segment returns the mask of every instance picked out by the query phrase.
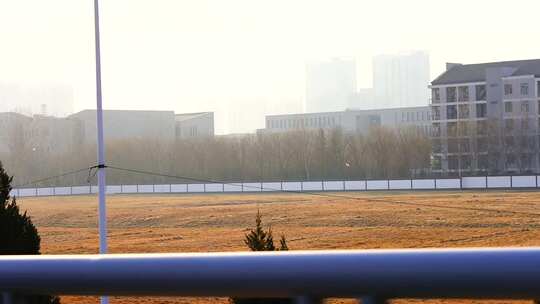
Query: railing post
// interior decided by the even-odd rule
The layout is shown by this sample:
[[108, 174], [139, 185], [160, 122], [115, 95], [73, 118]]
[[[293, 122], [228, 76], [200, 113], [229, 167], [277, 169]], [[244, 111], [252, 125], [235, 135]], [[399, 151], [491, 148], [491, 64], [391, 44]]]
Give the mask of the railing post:
[[364, 296], [366, 297], [362, 297], [359, 299], [359, 303], [366, 304], [387, 304], [389, 303], [386, 298], [375, 296]]
[[295, 299], [295, 304], [322, 304], [322, 299], [317, 298], [313, 297], [305, 296], [300, 296]]

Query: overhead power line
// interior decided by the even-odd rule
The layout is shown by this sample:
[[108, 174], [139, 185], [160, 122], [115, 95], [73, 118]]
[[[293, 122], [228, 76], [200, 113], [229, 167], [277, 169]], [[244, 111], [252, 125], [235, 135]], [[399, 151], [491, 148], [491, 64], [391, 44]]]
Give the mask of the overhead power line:
[[78, 173], [85, 172], [92, 170], [95, 166], [91, 166], [91, 167], [82, 168], [77, 170], [70, 171], [56, 175], [43, 178], [16, 185], [12, 188], [20, 188], [32, 185], [38, 184], [43, 182], [60, 178], [67, 176], [73, 175]]
[[504, 210], [485, 208], [470, 207], [448, 206], [434, 204], [413, 202], [397, 201], [384, 199], [370, 198], [362, 198], [351, 196], [328, 193], [318, 192], [287, 190], [278, 189], [266, 187], [260, 186], [247, 185], [242, 183], [235, 183], [185, 176], [174, 175], [142, 170], [125, 168], [113, 166], [106, 166], [107, 168], [115, 170], [145, 175], [170, 178], [174, 179], [185, 180], [203, 183], [217, 183], [226, 185], [239, 186], [246, 188], [257, 189], [257, 190], [276, 191], [287, 193], [304, 194], [323, 197], [341, 199], [347, 199], [365, 202], [377, 202], [389, 204], [432, 208], [479, 212], [502, 213], [520, 215], [524, 215], [540, 217], [540, 213], [510, 210]]

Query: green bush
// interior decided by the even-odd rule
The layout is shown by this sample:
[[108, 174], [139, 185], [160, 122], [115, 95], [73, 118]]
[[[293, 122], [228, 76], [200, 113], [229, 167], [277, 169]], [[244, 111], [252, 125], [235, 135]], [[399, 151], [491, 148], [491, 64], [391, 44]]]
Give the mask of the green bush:
[[[276, 248], [274, 242], [271, 227], [266, 232], [263, 228], [262, 223], [262, 216], [258, 210], [256, 217], [256, 223], [255, 228], [245, 235], [245, 239], [244, 241], [247, 247], [252, 251], [286, 251], [288, 248], [285, 236], [281, 235], [279, 248]], [[292, 299], [274, 298], [262, 298], [258, 299], [254, 298], [231, 298], [229, 302], [232, 304], [290, 304], [294, 303]]]
[[[15, 198], [10, 198], [11, 184], [12, 178], [5, 171], [0, 161], [0, 255], [40, 255], [40, 237], [36, 228], [29, 217], [26, 212], [21, 213]], [[35, 304], [60, 304], [59, 298], [55, 296], [39, 295], [30, 295], [25, 296], [24, 303]]]

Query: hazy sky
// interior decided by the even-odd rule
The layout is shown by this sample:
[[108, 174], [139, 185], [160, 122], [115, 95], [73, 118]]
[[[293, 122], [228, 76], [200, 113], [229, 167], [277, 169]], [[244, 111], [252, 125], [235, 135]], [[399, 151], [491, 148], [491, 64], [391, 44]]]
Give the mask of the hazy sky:
[[[432, 77], [439, 75], [447, 61], [469, 63], [502, 60], [540, 58], [540, 40], [538, 34], [538, 17], [540, 13], [540, 0], [490, 1], [457, 0], [451, 1], [421, 0], [397, 1], [283, 0], [264, 1], [252, 0], [101, 0], [104, 107], [112, 109], [170, 109], [178, 112], [213, 111], [224, 113], [226, 108], [245, 106], [270, 114], [287, 112], [303, 102], [305, 62], [310, 60], [341, 56], [356, 57], [358, 65], [359, 87], [371, 87], [371, 60], [373, 55], [423, 49], [430, 53]], [[43, 84], [71, 85], [74, 90], [75, 110], [94, 107], [95, 99], [93, 32], [93, 0], [0, 0], [0, 83]], [[242, 131], [226, 123], [228, 118], [221, 115], [217, 123], [219, 132]]]

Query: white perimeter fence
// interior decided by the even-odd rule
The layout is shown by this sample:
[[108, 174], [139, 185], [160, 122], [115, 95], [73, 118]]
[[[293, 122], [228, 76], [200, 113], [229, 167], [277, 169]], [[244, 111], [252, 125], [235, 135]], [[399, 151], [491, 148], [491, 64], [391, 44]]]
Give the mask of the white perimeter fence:
[[[252, 182], [230, 183], [182, 184], [128, 185], [107, 185], [107, 194], [184, 193], [228, 193], [251, 192], [308, 192], [333, 191], [405, 190], [445, 190], [468, 189], [504, 189], [539, 188], [540, 176], [500, 176], [466, 177], [451, 179], [415, 179], [393, 180], [369, 180], [347, 181], [308, 181], [286, 182]], [[21, 188], [12, 190], [11, 195], [18, 197], [61, 196], [93, 194], [98, 192], [97, 186], [86, 186], [53, 187], [35, 188]]]

